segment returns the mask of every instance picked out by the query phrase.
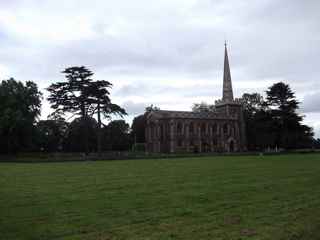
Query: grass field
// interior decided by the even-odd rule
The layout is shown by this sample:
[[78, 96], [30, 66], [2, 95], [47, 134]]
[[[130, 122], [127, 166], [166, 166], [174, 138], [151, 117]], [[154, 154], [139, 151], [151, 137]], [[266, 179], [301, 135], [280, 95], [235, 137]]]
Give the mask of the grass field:
[[296, 240], [300, 239], [311, 240], [320, 239], [320, 154], [261, 156], [241, 156], [146, 160], [53, 163], [0, 163], [0, 240], [19, 239], [98, 239], [102, 240], [113, 239], [238, 239], [284, 239]]

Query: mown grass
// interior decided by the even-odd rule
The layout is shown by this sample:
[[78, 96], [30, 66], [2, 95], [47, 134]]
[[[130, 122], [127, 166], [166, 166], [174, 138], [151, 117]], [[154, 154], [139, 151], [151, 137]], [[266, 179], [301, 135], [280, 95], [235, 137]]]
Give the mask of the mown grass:
[[0, 239], [76, 239], [206, 239], [298, 239], [312, 240], [320, 238], [320, 154], [265, 156], [241, 156], [146, 160], [52, 163], [0, 163]]

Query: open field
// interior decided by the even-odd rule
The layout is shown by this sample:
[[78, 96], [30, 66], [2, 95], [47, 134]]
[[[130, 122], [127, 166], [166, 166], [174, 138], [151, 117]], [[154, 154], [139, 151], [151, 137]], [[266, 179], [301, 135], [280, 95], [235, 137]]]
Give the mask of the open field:
[[83, 162], [45, 163], [0, 163], [0, 239], [71, 239], [194, 239], [284, 239], [300, 239], [311, 240], [320, 239], [320, 154], [294, 154], [296, 155], [262, 156], [234, 156], [173, 159]]

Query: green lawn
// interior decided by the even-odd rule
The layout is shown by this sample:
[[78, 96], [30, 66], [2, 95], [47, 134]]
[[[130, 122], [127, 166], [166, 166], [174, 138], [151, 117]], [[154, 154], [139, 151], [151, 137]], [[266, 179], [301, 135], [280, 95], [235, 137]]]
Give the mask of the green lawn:
[[320, 155], [314, 154], [296, 155], [268, 156], [242, 156], [147, 160], [47, 163], [0, 163], [0, 240], [15, 239], [98, 239], [102, 240], [113, 239], [237, 239], [285, 239], [296, 240], [300, 239], [311, 240], [320, 239]]

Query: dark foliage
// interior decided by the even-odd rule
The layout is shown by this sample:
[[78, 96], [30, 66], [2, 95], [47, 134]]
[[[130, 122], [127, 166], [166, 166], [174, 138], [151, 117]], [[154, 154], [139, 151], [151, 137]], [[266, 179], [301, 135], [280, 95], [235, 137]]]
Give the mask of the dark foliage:
[[317, 149], [320, 149], [320, 138], [316, 138], [318, 139], [314, 139], [313, 142], [313, 147]]
[[132, 132], [131, 132], [134, 143], [145, 143], [145, 135], [146, 119], [146, 115], [144, 114], [142, 115], [140, 115], [134, 118], [133, 120], [131, 130], [132, 128]]
[[28, 81], [24, 84], [11, 78], [11, 79], [2, 81], [0, 84], [0, 153], [15, 153], [19, 151], [30, 151], [35, 150], [35, 123], [37, 118], [40, 114], [41, 103], [42, 95], [37, 86], [34, 82]]
[[[63, 147], [65, 151], [72, 152], [85, 152], [88, 147], [88, 151], [92, 152], [97, 151], [97, 136], [98, 124], [96, 120], [92, 118], [88, 117], [84, 118], [80, 117], [82, 118], [77, 118], [71, 122], [66, 133], [66, 135], [63, 142]], [[85, 124], [87, 133], [83, 131], [83, 127]], [[88, 146], [85, 138], [86, 138], [88, 135]]]
[[276, 135], [275, 144], [283, 148], [289, 149], [298, 148], [311, 147], [312, 141], [313, 133], [311, 128], [307, 126], [302, 124], [303, 117], [297, 114], [296, 110], [298, 109], [299, 102], [295, 99], [295, 95], [287, 84], [280, 82], [270, 87], [267, 91], [267, 104], [270, 108], [275, 128]]
[[64, 138], [66, 135], [68, 127], [69, 124], [63, 119], [51, 119], [47, 120], [42, 120], [37, 123], [37, 140], [38, 150], [40, 151], [49, 152], [53, 152], [62, 151], [63, 149], [63, 144]]
[[103, 128], [103, 137], [104, 147], [103, 145], [104, 150], [120, 151], [129, 150], [131, 149], [132, 143], [131, 135], [129, 133], [129, 124], [128, 124], [123, 120], [114, 120], [116, 121], [111, 121], [108, 125]]
[[[108, 89], [113, 85], [110, 82], [103, 80], [94, 81], [92, 78], [93, 74], [90, 70], [83, 66], [80, 67], [71, 67], [64, 70], [66, 81], [53, 84], [47, 89], [50, 94], [47, 100], [51, 103], [51, 107], [59, 114], [71, 113], [82, 118], [82, 129], [85, 148], [83, 149], [87, 154], [91, 148], [89, 145], [89, 136], [90, 126], [85, 125], [90, 121], [84, 120], [92, 117], [96, 112], [98, 117], [98, 126], [101, 130], [101, 115], [109, 119], [111, 114], [117, 114], [121, 116], [125, 115], [126, 113], [124, 109], [117, 105], [112, 103], [109, 97], [109, 93]], [[101, 152], [101, 136], [100, 131], [97, 137], [97, 149]]]
[[161, 109], [160, 108], [156, 106], [155, 107], [152, 103], [151, 105], [145, 108], [145, 112], [157, 111]]
[[282, 148], [286, 149], [303, 148], [307, 148], [312, 147], [313, 141], [313, 133], [311, 128], [302, 124], [303, 117], [297, 114], [296, 110], [298, 109], [299, 103], [295, 98], [294, 94], [288, 85], [280, 82], [273, 85], [266, 91], [267, 95], [266, 102], [258, 93], [250, 94], [244, 94], [242, 98], [243, 102], [244, 112], [247, 128], [247, 132], [248, 150], [254, 150], [270, 148]]
[[123, 117], [123, 115], [126, 115], [126, 111], [122, 108], [116, 104], [112, 103], [109, 97], [110, 93], [108, 89], [112, 87], [112, 84], [109, 82], [104, 80], [100, 80], [91, 83], [89, 93], [90, 91], [90, 103], [92, 107], [92, 110], [91, 115], [93, 115], [96, 111], [97, 115], [98, 122], [97, 145], [97, 151], [98, 151], [100, 155], [102, 151], [102, 126], [101, 115], [105, 118], [110, 119], [112, 114], [113, 115], [117, 115], [121, 117]]

